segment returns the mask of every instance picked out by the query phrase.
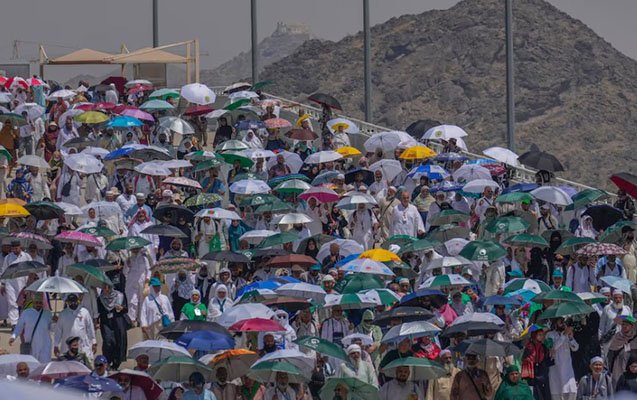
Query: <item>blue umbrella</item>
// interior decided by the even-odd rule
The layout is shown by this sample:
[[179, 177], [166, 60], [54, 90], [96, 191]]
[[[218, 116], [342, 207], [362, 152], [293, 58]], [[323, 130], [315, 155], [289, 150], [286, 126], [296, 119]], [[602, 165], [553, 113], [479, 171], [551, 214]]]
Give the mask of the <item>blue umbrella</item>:
[[56, 386], [73, 389], [89, 393], [110, 392], [122, 392], [123, 390], [119, 384], [114, 379], [100, 377], [89, 375], [85, 375], [81, 376], [74, 376], [63, 379], [57, 382]]
[[175, 343], [188, 349], [193, 349], [207, 352], [231, 349], [235, 347], [235, 342], [233, 338], [227, 335], [212, 331], [195, 331], [186, 333], [179, 337]]
[[261, 289], [265, 289], [274, 290], [279, 287], [285, 284], [274, 280], [266, 280], [264, 281], [258, 281], [244, 286], [237, 291], [236, 296], [238, 297], [249, 291]]
[[467, 164], [481, 165], [490, 164], [498, 164], [498, 161], [494, 160], [495, 159], [482, 158], [480, 159], [475, 159], [467, 161]]
[[449, 176], [449, 172], [443, 168], [437, 165], [421, 165], [411, 170], [408, 176], [417, 179], [423, 175], [427, 176], [430, 180], [442, 180]]
[[107, 123], [107, 127], [116, 128], [123, 128], [136, 127], [143, 126], [143, 122], [136, 118], [128, 116], [120, 116], [113, 119]]
[[497, 295], [493, 295], [486, 298], [483, 303], [485, 305], [519, 305], [521, 304], [519, 300], [517, 298]]
[[439, 290], [431, 289], [422, 289], [406, 295], [401, 298], [400, 303], [401, 305], [420, 306], [421, 304], [421, 299], [429, 298], [432, 304], [437, 308], [441, 307], [443, 304], [447, 303], [447, 295]]
[[430, 192], [433, 193], [440, 191], [444, 192], [459, 191], [464, 187], [462, 186], [464, 185], [455, 183], [448, 181], [444, 181], [440, 183], [430, 187]]
[[298, 279], [288, 276], [282, 276], [272, 279], [278, 282], [282, 284], [281, 285], [288, 283], [301, 283], [302, 281]]
[[539, 187], [540, 186], [534, 183], [519, 183], [514, 185], [513, 185], [503, 190], [502, 194], [504, 194], [512, 192], [529, 192]]
[[328, 171], [322, 173], [315, 177], [313, 181], [310, 183], [314, 186], [321, 185], [321, 184], [330, 183], [332, 179], [333, 179], [340, 174], [342, 173], [338, 171]]
[[114, 160], [123, 157], [127, 156], [135, 150], [135, 148], [131, 147], [122, 147], [113, 151], [108, 154], [103, 158], [105, 161]]
[[235, 128], [240, 131], [249, 130], [265, 129], [266, 127], [265, 123], [261, 121], [249, 120], [242, 120], [244, 121], [240, 121], [235, 124]]
[[339, 261], [334, 264], [335, 267], [339, 267], [359, 257], [361, 253], [355, 253], [346, 257]]

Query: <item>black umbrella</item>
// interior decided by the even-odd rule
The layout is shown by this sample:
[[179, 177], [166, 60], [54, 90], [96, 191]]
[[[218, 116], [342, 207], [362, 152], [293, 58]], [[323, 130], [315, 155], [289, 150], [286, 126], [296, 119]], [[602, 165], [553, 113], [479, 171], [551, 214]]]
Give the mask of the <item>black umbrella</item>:
[[233, 337], [227, 329], [215, 322], [188, 320], [180, 320], [172, 323], [159, 332], [160, 335], [170, 340], [176, 340], [185, 333], [196, 331], [210, 331]]
[[332, 96], [327, 94], [317, 92], [309, 96], [308, 99], [317, 103], [328, 106], [335, 109], [342, 110], [342, 108], [338, 100]]
[[269, 248], [264, 249], [257, 249], [243, 250], [240, 252], [248, 257], [249, 253], [249, 258], [253, 259], [265, 257], [271, 257], [290, 254], [291, 253], [283, 249]]
[[427, 119], [422, 120], [422, 119], [414, 122], [407, 127], [405, 131], [415, 138], [419, 139], [431, 128], [441, 125], [443, 123], [435, 120]]
[[525, 165], [538, 170], [542, 170], [550, 172], [564, 171], [565, 170], [563, 166], [557, 158], [553, 155], [549, 153], [540, 151], [536, 146], [529, 151], [523, 154], [518, 157], [519, 162]]
[[64, 143], [65, 148], [66, 147], [71, 147], [75, 148], [79, 150], [85, 149], [87, 147], [91, 146], [96, 147], [98, 143], [92, 140], [87, 137], [76, 137]]
[[146, 234], [150, 234], [168, 237], [181, 238], [185, 238], [188, 236], [182, 232], [180, 229], [172, 225], [166, 224], [159, 224], [155, 225], [152, 225], [144, 229], [139, 233]]
[[401, 298], [400, 303], [403, 306], [410, 306], [423, 307], [433, 306], [437, 308], [441, 307], [447, 303], [448, 296], [444, 293], [438, 290], [432, 289], [421, 289], [406, 295]]
[[400, 306], [378, 314], [374, 320], [374, 324], [383, 327], [389, 326], [392, 319], [400, 319], [402, 323], [425, 320], [434, 317], [433, 311], [420, 307], [404, 306]]
[[464, 354], [468, 352], [479, 355], [484, 357], [489, 356], [505, 357], [511, 355], [515, 356], [521, 352], [521, 349], [510, 343], [483, 338], [482, 339], [466, 340], [455, 346], [453, 346], [453, 352], [458, 352]]
[[185, 218], [187, 222], [193, 222], [194, 218], [194, 212], [186, 207], [178, 205], [163, 205], [156, 208], [153, 214], [154, 217], [159, 220], [163, 220], [165, 216], [170, 216], [173, 223], [177, 222], [177, 219], [181, 217]]
[[7, 267], [0, 277], [0, 279], [12, 279], [27, 276], [31, 273], [40, 273], [38, 272], [48, 271], [48, 267], [40, 262], [34, 261], [25, 261], [21, 262], [15, 263]]
[[365, 169], [357, 169], [350, 171], [345, 174], [345, 183], [350, 184], [354, 183], [359, 175], [362, 182], [367, 186], [371, 185], [374, 181], [374, 174], [371, 170]]
[[458, 334], [462, 333], [468, 336], [479, 336], [496, 333], [502, 331], [505, 326], [490, 322], [474, 321], [470, 321], [468, 322], [449, 326], [442, 332], [441, 336], [446, 337], [452, 337]]
[[582, 215], [589, 215], [593, 220], [593, 227], [598, 231], [605, 230], [623, 218], [623, 212], [616, 208], [606, 204], [590, 206]]
[[224, 261], [242, 263], [246, 263], [251, 262], [249, 258], [243, 254], [225, 250], [224, 251], [212, 252], [207, 253], [201, 260], [218, 261]]
[[87, 260], [82, 263], [89, 265], [90, 265], [99, 269], [105, 272], [109, 272], [119, 268], [119, 266], [108, 261], [109, 260], [101, 259], [93, 259], [91, 260]]
[[57, 219], [64, 216], [64, 210], [52, 202], [40, 201], [27, 204], [24, 206], [27, 211], [38, 220], [42, 220]]

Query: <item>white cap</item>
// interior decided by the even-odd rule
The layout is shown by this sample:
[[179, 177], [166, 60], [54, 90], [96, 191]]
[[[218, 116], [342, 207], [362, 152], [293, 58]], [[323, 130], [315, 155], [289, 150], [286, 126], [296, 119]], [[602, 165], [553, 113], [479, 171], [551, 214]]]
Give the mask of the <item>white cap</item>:
[[347, 347], [347, 351], [346, 351], [348, 355], [356, 352], [361, 353], [361, 348], [359, 345], [355, 344], [352, 344]]
[[136, 196], [136, 198], [141, 200], [146, 198], [146, 196], [142, 193], [137, 193]]
[[323, 275], [322, 282], [335, 282], [335, 281], [334, 277], [329, 274]]
[[606, 294], [611, 293], [611, 288], [609, 287], [603, 287], [600, 289], [600, 293], [602, 294]]
[[167, 189], [163, 191], [162, 194], [163, 197], [171, 197], [173, 196], [173, 192], [171, 190]]
[[614, 289], [612, 293], [613, 296], [618, 295], [619, 295], [623, 296], [623, 292], [622, 291], [618, 289]]

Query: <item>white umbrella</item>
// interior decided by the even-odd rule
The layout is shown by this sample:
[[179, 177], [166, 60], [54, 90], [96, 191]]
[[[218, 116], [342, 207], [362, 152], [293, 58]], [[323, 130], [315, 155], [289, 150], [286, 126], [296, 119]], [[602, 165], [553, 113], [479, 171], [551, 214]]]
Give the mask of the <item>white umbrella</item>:
[[255, 366], [261, 363], [269, 361], [286, 361], [309, 373], [314, 369], [315, 361], [315, 357], [304, 353], [295, 348], [279, 350], [267, 354], [260, 358], [253, 366]]
[[169, 176], [173, 173], [168, 168], [158, 163], [152, 162], [145, 162], [135, 166], [134, 169], [137, 173], [153, 176]]
[[287, 283], [274, 290], [278, 295], [294, 297], [301, 298], [314, 301], [322, 304], [327, 294], [320, 286], [306, 283], [304, 282], [299, 283]]
[[49, 169], [50, 167], [44, 158], [34, 155], [26, 155], [18, 158], [17, 163], [23, 165], [28, 166], [37, 167], [41, 169]]
[[341, 342], [343, 346], [347, 346], [351, 345], [355, 341], [360, 340], [363, 346], [369, 346], [373, 344], [373, 340], [370, 335], [362, 333], [354, 333], [349, 335], [342, 338]]
[[557, 187], [549, 186], [541, 186], [531, 191], [530, 194], [534, 196], [536, 199], [540, 200], [556, 205], [560, 205], [565, 206], [573, 203], [572, 198], [563, 190]]
[[482, 151], [483, 154], [496, 160], [503, 163], [513, 166], [520, 166], [520, 162], [518, 160], [518, 155], [512, 151], [508, 149], [495, 146], [497, 147], [491, 147]]
[[90, 174], [97, 173], [101, 172], [104, 167], [103, 163], [93, 156], [89, 154], [77, 153], [79, 154], [70, 154], [64, 158], [64, 163], [71, 169], [78, 172], [85, 174]]
[[252, 87], [253, 86], [249, 83], [245, 82], [237, 82], [225, 87], [223, 90], [224, 94], [234, 90], [241, 89], [246, 89], [246, 90]]
[[[86, 112], [85, 111], [80, 109], [74, 109], [76, 108], [72, 109], [69, 109], [65, 112], [62, 114], [58, 120], [60, 121], [60, 125], [64, 125], [64, 124], [69, 116], [73, 119], [77, 116], [82, 114]], [[74, 125], [78, 126], [78, 125], [74, 120], [73, 123]]]
[[249, 158], [254, 160], [255, 159], [261, 158], [268, 159], [272, 157], [276, 156], [276, 154], [270, 150], [258, 149], [246, 149], [239, 152], [243, 155]]
[[54, 101], [58, 99], [59, 98], [63, 98], [63, 99], [72, 97], [76, 95], [75, 91], [64, 89], [53, 92], [47, 98], [48, 100], [52, 100]]
[[305, 182], [299, 179], [291, 179], [284, 182], [283, 182], [274, 188], [275, 192], [277, 190], [291, 189], [295, 189], [304, 191], [309, 189], [313, 187], [312, 186]]
[[473, 323], [477, 322], [484, 323], [490, 323], [498, 325], [504, 325], [505, 323], [499, 317], [494, 314], [481, 312], [473, 312], [475, 313], [464, 314], [455, 319], [450, 326], [456, 326], [469, 323]]
[[172, 116], [165, 117], [161, 117], [159, 120], [159, 127], [163, 129], [168, 129], [176, 133], [184, 135], [190, 134], [194, 134], [195, 131], [191, 124], [181, 118]]
[[328, 121], [327, 126], [331, 133], [335, 133], [337, 130], [333, 128], [337, 125], [343, 124], [348, 126], [344, 130], [344, 132], [350, 134], [355, 134], [361, 132], [356, 124], [349, 120], [344, 118], [336, 118]]
[[207, 86], [203, 84], [199, 83], [192, 83], [194, 84], [189, 84], [182, 87], [180, 92], [182, 97], [188, 101], [195, 104], [204, 105], [210, 104], [216, 102], [216, 96], [214, 92]]
[[274, 315], [274, 313], [271, 309], [264, 305], [259, 303], [249, 303], [236, 305], [227, 310], [215, 321], [226, 328], [239, 321], [255, 318], [271, 319]]
[[[44, 385], [34, 384], [34, 382], [26, 380], [8, 380], [4, 379], [0, 381], [0, 393], [2, 393], [2, 398], [7, 399], [25, 399], [68, 400], [87, 400], [80, 391], [61, 388], [48, 384]], [[11, 375], [16, 374], [14, 369]], [[89, 369], [86, 374], [90, 373]]]
[[395, 275], [390, 268], [381, 262], [368, 258], [358, 258], [348, 262], [340, 267], [338, 269], [347, 273], [364, 273], [368, 274], [386, 276], [391, 277]]
[[218, 118], [224, 115], [229, 112], [229, 110], [223, 109], [217, 109], [205, 115], [206, 118], [213, 119]]
[[451, 268], [457, 266], [469, 265], [473, 262], [461, 256], [457, 255], [455, 256], [445, 256], [431, 260], [427, 265], [426, 270], [431, 270], [439, 268]]
[[460, 252], [466, 245], [469, 241], [465, 239], [461, 238], [456, 238], [448, 240], [444, 244], [445, 248], [450, 256], [457, 256]]
[[393, 152], [396, 148], [401, 147], [406, 148], [418, 145], [418, 142], [411, 136], [408, 133], [400, 131], [388, 131], [374, 134], [364, 142], [364, 147], [367, 152], [375, 152], [379, 148], [385, 152]]
[[91, 155], [95, 157], [99, 157], [102, 158], [111, 152], [103, 148], [99, 147], [88, 146], [79, 153], [82, 154], [86, 154]]
[[309, 155], [305, 160], [305, 164], [317, 164], [335, 161], [344, 157], [337, 152], [330, 150], [320, 151], [316, 153]]
[[130, 88], [136, 85], [147, 85], [151, 86], [154, 85], [150, 81], [142, 79], [137, 79], [135, 80], [131, 80], [125, 83], [125, 87], [128, 88]]
[[317, 255], [316, 259], [322, 260], [330, 254], [330, 246], [333, 244], [338, 244], [340, 248], [339, 253], [341, 256], [346, 257], [352, 254], [361, 253], [365, 250], [362, 245], [355, 241], [350, 239], [336, 239], [329, 242], [325, 243], [321, 246]]
[[[85, 214], [79, 206], [70, 203], [62, 202], [56, 202], [55, 204], [64, 210], [65, 215], [72, 216], [78, 216], [83, 215]], [[117, 202], [113, 204], [117, 205]], [[121, 213], [121, 208], [120, 211]]]
[[277, 232], [270, 230], [254, 230], [244, 233], [239, 239], [240, 241], [244, 240], [248, 242], [249, 244], [254, 245], [258, 245], [264, 239], [277, 233]]
[[13, 354], [0, 355], [0, 376], [4, 377], [10, 375], [14, 375], [16, 372], [16, 368], [17, 364], [23, 362], [27, 364], [30, 370], [34, 370], [40, 363], [36, 358], [31, 355]]
[[415, 321], [411, 322], [408, 322], [392, 327], [383, 337], [381, 341], [384, 343], [394, 343], [399, 342], [405, 339], [415, 339], [427, 336], [433, 336], [439, 333], [441, 329], [429, 322], [425, 321]]
[[431, 128], [423, 135], [421, 139], [426, 140], [436, 139], [443, 140], [448, 140], [452, 138], [459, 138], [464, 137], [468, 135], [463, 129], [457, 126], [453, 125], [440, 125]]
[[68, 278], [57, 276], [53, 276], [45, 279], [40, 279], [28, 286], [25, 290], [28, 291], [52, 293], [65, 294], [76, 293], [88, 293], [87, 289], [75, 281]]
[[230, 191], [237, 194], [247, 195], [254, 194], [260, 194], [269, 193], [271, 189], [266, 182], [260, 180], [248, 179], [243, 179], [245, 180], [240, 180], [230, 185]]
[[355, 210], [359, 204], [364, 204], [368, 206], [374, 206], [378, 204], [374, 197], [366, 193], [358, 192], [354, 192], [344, 197], [338, 202], [336, 206], [341, 209], [350, 210]]
[[419, 289], [430, 288], [436, 288], [452, 286], [464, 286], [472, 284], [460, 275], [456, 274], [447, 274], [445, 275], [440, 275], [432, 276], [427, 279], [420, 285]]
[[165, 168], [171, 169], [186, 168], [190, 168], [194, 166], [189, 162], [191, 161], [186, 160], [172, 159], [174, 160], [158, 161], [153, 161], [157, 164]]
[[213, 219], [224, 220], [240, 220], [242, 219], [236, 212], [217, 207], [218, 208], [210, 208], [201, 210], [195, 214], [195, 217], [209, 217]]
[[[303, 164], [303, 161], [298, 154], [286, 151], [276, 154], [276, 156], [281, 155], [284, 157], [285, 163], [290, 169], [292, 173], [298, 173]], [[275, 165], [277, 161], [277, 157], [270, 157], [267, 163], [267, 167], [270, 168]], [[307, 164], [307, 158], [306, 161]]]
[[374, 171], [381, 170], [383, 174], [383, 179], [387, 181], [391, 181], [402, 172], [403, 168], [399, 160], [382, 159], [370, 165], [369, 170]]
[[252, 91], [244, 90], [232, 93], [228, 96], [232, 103], [240, 99], [247, 99], [258, 98], [259, 96], [256, 92]]
[[313, 222], [313, 219], [305, 214], [301, 213], [288, 213], [280, 217], [276, 223], [281, 225], [292, 224], [300, 224]]
[[191, 357], [191, 355], [187, 349], [173, 342], [161, 340], [147, 340], [145, 341], [139, 342], [130, 347], [128, 351], [128, 359], [134, 359], [140, 355], [147, 355], [151, 364], [153, 364], [171, 356], [182, 356]]
[[470, 181], [461, 189], [465, 192], [472, 193], [483, 193], [485, 188], [490, 186], [494, 191], [499, 187], [498, 183], [490, 179], [478, 179]]
[[13, 112], [22, 115], [22, 113], [26, 111], [30, 119], [34, 119], [38, 118], [44, 114], [46, 110], [45, 108], [36, 103], [23, 103], [23, 104], [15, 108]]
[[87, 215], [90, 208], [94, 209], [96, 213], [99, 218], [108, 218], [112, 216], [119, 215], [123, 213], [119, 205], [115, 202], [100, 201], [98, 202], [93, 202], [81, 207], [83, 214]]
[[473, 164], [465, 164], [457, 170], [453, 172], [452, 177], [453, 175], [454, 180], [461, 183], [464, 182], [469, 182], [478, 179], [484, 179], [488, 180], [491, 179], [491, 174], [489, 170], [481, 166]]

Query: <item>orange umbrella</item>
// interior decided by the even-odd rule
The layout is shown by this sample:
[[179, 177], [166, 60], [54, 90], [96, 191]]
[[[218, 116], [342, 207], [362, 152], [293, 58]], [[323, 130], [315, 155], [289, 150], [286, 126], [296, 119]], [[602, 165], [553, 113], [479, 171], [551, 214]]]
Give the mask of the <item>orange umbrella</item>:
[[227, 369], [228, 375], [228, 380], [230, 381], [245, 375], [249, 372], [250, 368], [259, 358], [258, 353], [244, 349], [231, 349], [223, 352], [214, 357], [208, 364], [216, 372], [217, 369], [222, 367]]
[[17, 204], [9, 203], [4, 204], [0, 204], [0, 217], [25, 217], [31, 214], [22, 206]]

